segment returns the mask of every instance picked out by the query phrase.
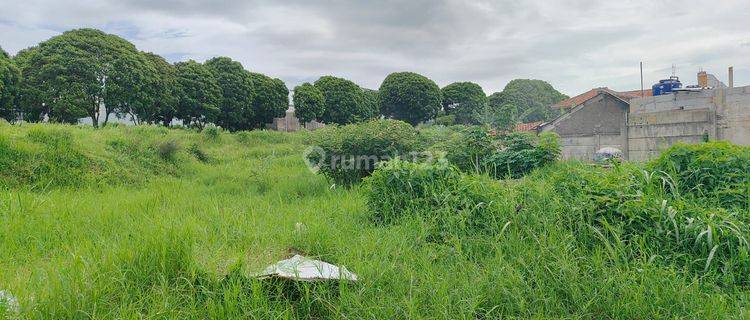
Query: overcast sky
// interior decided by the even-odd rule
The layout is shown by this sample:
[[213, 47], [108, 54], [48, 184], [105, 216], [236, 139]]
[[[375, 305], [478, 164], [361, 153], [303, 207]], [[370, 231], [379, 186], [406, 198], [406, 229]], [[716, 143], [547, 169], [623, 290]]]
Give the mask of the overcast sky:
[[350, 79], [365, 87], [377, 89], [385, 76], [393, 71], [413, 71], [426, 75], [442, 86], [457, 81], [479, 82], [487, 94], [501, 90], [509, 80], [516, 78], [544, 79], [565, 94], [574, 95], [601, 85], [618, 90], [638, 89], [640, 85], [638, 63], [643, 60], [646, 85], [670, 76], [672, 63], [685, 84], [696, 83], [695, 74], [701, 67], [726, 82], [728, 65], [735, 65], [735, 85], [750, 85], [750, 0], [726, 1], [525, 1], [413, 0], [391, 1], [321, 1], [310, 0], [280, 1], [87, 0], [77, 1], [47, 0], [2, 1], [0, 16], [0, 45], [11, 54], [72, 28], [93, 27], [127, 38], [141, 50], [155, 52], [172, 61], [191, 59], [201, 61], [214, 56], [228, 56], [243, 63], [247, 69], [283, 79], [291, 89], [297, 84], [330, 74]]

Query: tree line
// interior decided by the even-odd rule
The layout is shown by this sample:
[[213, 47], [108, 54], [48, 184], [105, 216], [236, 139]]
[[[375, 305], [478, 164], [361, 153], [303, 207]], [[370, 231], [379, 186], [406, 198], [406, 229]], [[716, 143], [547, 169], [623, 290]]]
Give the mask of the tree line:
[[[47, 121], [65, 123], [76, 123], [82, 118], [90, 118], [94, 126], [107, 125], [112, 115], [130, 119], [135, 123], [162, 124], [168, 126], [177, 118], [186, 126], [201, 127], [211, 123], [231, 131], [261, 128], [275, 117], [283, 116], [288, 106], [289, 91], [282, 80], [246, 70], [242, 64], [227, 57], [215, 57], [202, 63], [191, 60], [171, 64], [157, 54], [140, 51], [134, 45], [123, 38], [94, 29], [77, 29], [68, 31], [19, 52], [12, 57], [0, 48], [0, 117], [12, 121], [19, 118], [29, 122]], [[536, 80], [513, 80], [503, 92], [487, 96], [478, 84], [470, 82], [457, 82], [442, 88], [426, 77], [412, 72], [398, 72], [387, 75], [378, 90], [363, 88], [349, 80], [325, 75], [313, 83], [304, 83], [294, 88], [293, 100], [298, 118], [304, 122], [316, 120], [325, 123], [348, 124], [381, 117], [400, 119], [413, 125], [431, 120], [446, 124], [489, 124], [495, 126], [506, 126], [512, 123], [551, 117], [547, 106], [565, 98], [544, 81]]]

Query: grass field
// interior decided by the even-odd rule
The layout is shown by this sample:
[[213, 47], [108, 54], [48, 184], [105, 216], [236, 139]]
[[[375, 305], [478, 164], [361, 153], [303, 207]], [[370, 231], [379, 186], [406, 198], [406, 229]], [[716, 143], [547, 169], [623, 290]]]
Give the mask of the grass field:
[[[20, 310], [4, 312], [5, 316], [38, 319], [187, 319], [256, 318], [260, 319], [317, 318], [376, 319], [435, 318], [458, 319], [510, 318], [637, 319], [664, 318], [715, 319], [748, 318], [747, 273], [714, 266], [719, 258], [734, 261], [735, 256], [713, 250], [710, 260], [702, 249], [671, 258], [646, 242], [653, 238], [639, 237], [640, 227], [587, 228], [575, 221], [588, 212], [587, 202], [564, 193], [559, 182], [574, 174], [601, 176], [602, 184], [619, 182], [616, 174], [628, 175], [630, 169], [601, 170], [574, 163], [561, 163], [515, 181], [482, 180], [481, 189], [491, 194], [498, 232], [487, 235], [448, 236], [444, 242], [430, 241], [430, 222], [413, 216], [395, 224], [373, 224], [364, 187], [338, 188], [307, 169], [301, 156], [309, 133], [250, 132], [213, 134], [153, 127], [114, 127], [97, 130], [69, 126], [0, 124], [0, 289], [17, 297]], [[290, 248], [335, 264], [344, 265], [362, 279], [357, 284], [305, 285], [295, 298], [276, 295], [278, 287], [247, 277], [288, 256]], [[622, 212], [659, 211], [667, 196], [657, 191], [624, 189], [607, 201], [633, 200], [613, 207]], [[731, 211], [745, 221], [748, 207]]]

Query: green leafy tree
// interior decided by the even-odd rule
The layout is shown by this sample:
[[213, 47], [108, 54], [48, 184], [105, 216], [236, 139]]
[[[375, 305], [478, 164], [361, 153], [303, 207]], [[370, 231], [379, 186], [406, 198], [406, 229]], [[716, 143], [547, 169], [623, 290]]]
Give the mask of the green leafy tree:
[[431, 80], [419, 74], [408, 72], [400, 72], [388, 75], [383, 82], [379, 90], [380, 96], [380, 105], [382, 114], [388, 117], [405, 121], [413, 125], [434, 118], [438, 113], [441, 108], [442, 102], [440, 88]]
[[30, 122], [38, 122], [42, 120], [44, 116], [51, 114], [51, 97], [46, 95], [53, 93], [49, 83], [38, 81], [34, 78], [39, 74], [33, 68], [31, 62], [35, 60], [34, 56], [39, 54], [39, 47], [35, 46], [19, 51], [13, 58], [13, 62], [18, 67], [21, 76], [19, 80], [17, 94], [15, 97], [15, 103], [17, 107], [23, 114], [24, 120]]
[[0, 117], [10, 121], [15, 120], [16, 114], [14, 100], [18, 92], [18, 87], [20, 78], [20, 74], [19, 70], [6, 52], [0, 47]]
[[285, 112], [289, 106], [289, 93], [288, 89], [282, 80], [269, 77], [259, 73], [255, 73], [251, 72], [250, 76], [256, 93], [253, 102], [253, 115], [252, 127], [256, 128], [260, 128], [269, 123], [275, 118], [284, 116]]
[[499, 128], [509, 130], [515, 127], [515, 125], [519, 123], [519, 118], [518, 109], [515, 105], [509, 104], [504, 105], [500, 106], [497, 115], [497, 119], [496, 126]]
[[220, 112], [216, 121], [216, 124], [230, 131], [247, 130], [251, 128], [253, 113], [252, 105], [254, 93], [252, 80], [249, 72], [238, 62], [226, 57], [217, 57], [207, 61], [205, 65], [213, 74], [222, 90], [222, 97], [219, 104]]
[[144, 88], [144, 92], [149, 96], [148, 103], [143, 105], [139, 108], [134, 109], [132, 113], [134, 113], [139, 121], [150, 123], [161, 123], [166, 126], [169, 126], [175, 117], [178, 99], [178, 85], [175, 67], [167, 62], [163, 57], [149, 52], [143, 52], [144, 57], [149, 65], [147, 77], [149, 85]]
[[367, 120], [373, 116], [366, 104], [365, 95], [362, 89], [353, 82], [345, 79], [331, 76], [322, 76], [313, 85], [320, 90], [324, 96], [325, 106], [322, 118], [324, 123], [348, 124]]
[[443, 107], [447, 114], [455, 115], [455, 121], [459, 124], [479, 124], [478, 116], [484, 112], [488, 103], [488, 99], [483, 90], [478, 84], [471, 82], [457, 82], [448, 85], [442, 89], [443, 101]]
[[78, 118], [85, 116], [90, 117], [94, 126], [106, 125], [111, 113], [147, 103], [148, 98], [143, 89], [147, 86], [144, 76], [144, 69], [148, 67], [143, 57], [131, 43], [117, 36], [93, 29], [79, 29], [66, 32], [43, 42], [30, 54], [22, 59], [26, 65], [22, 68], [25, 85], [34, 87], [41, 92], [38, 98], [48, 113], [51, 121], [76, 122]]
[[365, 98], [364, 103], [362, 110], [363, 110], [362, 114], [366, 116], [367, 119], [376, 118], [380, 115], [380, 96], [378, 91], [370, 89], [363, 88], [364, 98]]
[[176, 115], [187, 126], [195, 126], [201, 128], [206, 124], [215, 121], [220, 111], [219, 107], [222, 97], [222, 91], [216, 80], [211, 72], [206, 66], [192, 60], [184, 62], [179, 62], [175, 64], [177, 84], [178, 82], [178, 89]]
[[489, 103], [491, 107], [498, 109], [502, 106], [508, 104], [516, 105], [518, 112], [518, 120], [522, 122], [544, 121], [552, 119], [560, 113], [548, 107], [569, 97], [557, 91], [548, 83], [541, 80], [516, 79], [511, 81], [507, 84], [502, 92], [493, 93], [489, 98]]
[[295, 110], [295, 114], [300, 120], [303, 123], [315, 120], [320, 120], [324, 114], [325, 108], [325, 102], [324, 97], [321, 91], [313, 85], [309, 83], [304, 83], [304, 84], [297, 86], [294, 90], [293, 98]]

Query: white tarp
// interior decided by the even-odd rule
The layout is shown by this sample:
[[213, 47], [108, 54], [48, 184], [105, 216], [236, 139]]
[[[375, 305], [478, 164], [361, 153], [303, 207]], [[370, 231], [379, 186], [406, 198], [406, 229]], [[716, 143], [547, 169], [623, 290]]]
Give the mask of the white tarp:
[[[15, 314], [19, 312], [19, 306], [18, 299], [8, 292], [6, 291], [0, 290], [0, 307], [3, 307], [7, 313]], [[0, 316], [2, 316], [1, 312]]]
[[340, 267], [318, 260], [311, 259], [295, 254], [292, 258], [280, 261], [275, 264], [269, 266], [261, 273], [256, 276], [262, 279], [275, 277], [303, 281], [341, 280], [357, 281], [357, 276], [349, 271], [344, 267]]

